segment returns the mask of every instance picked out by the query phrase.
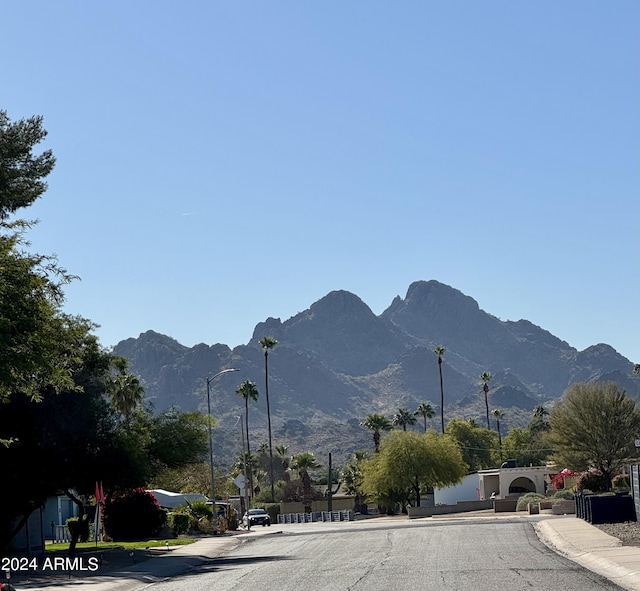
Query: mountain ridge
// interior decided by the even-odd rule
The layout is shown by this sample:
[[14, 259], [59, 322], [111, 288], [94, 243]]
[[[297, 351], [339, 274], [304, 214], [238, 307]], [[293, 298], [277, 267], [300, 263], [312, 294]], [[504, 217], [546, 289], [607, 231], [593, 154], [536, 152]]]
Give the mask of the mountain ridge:
[[264, 386], [264, 355], [257, 341], [264, 336], [272, 336], [280, 342], [269, 354], [269, 389], [274, 437], [291, 437], [298, 442], [328, 446], [326, 433], [333, 432], [334, 450], [347, 455], [360, 446], [368, 447], [368, 433], [352, 427], [372, 411], [393, 414], [400, 406], [415, 410], [421, 401], [429, 401], [438, 411], [440, 402], [438, 363], [432, 349], [437, 345], [446, 346], [443, 362], [446, 420], [456, 416], [486, 422], [479, 375], [484, 371], [491, 371], [489, 405], [505, 410], [504, 428], [526, 425], [535, 404], [553, 405], [571, 383], [615, 377], [621, 387], [637, 399], [640, 381], [632, 377], [633, 364], [608, 344], [599, 343], [580, 351], [529, 320], [503, 321], [481, 309], [475, 299], [443, 283], [434, 280], [412, 282], [404, 298], [399, 296], [378, 316], [358, 296], [342, 289], [333, 291], [311, 304], [309, 308], [284, 321], [271, 317], [256, 325], [249, 343], [232, 348], [224, 344], [187, 346], [151, 330], [116, 344], [113, 352], [128, 359], [132, 373], [138, 376], [156, 412], [175, 406], [185, 410], [206, 410], [206, 379], [224, 368], [235, 367], [239, 372], [227, 374], [211, 383], [212, 406], [221, 426], [215, 437], [221, 446], [230, 435], [230, 424], [244, 411], [240, 399], [233, 394], [236, 386], [246, 378], [256, 382], [262, 398], [250, 409], [250, 420], [261, 437], [266, 431], [266, 409], [262, 397]]

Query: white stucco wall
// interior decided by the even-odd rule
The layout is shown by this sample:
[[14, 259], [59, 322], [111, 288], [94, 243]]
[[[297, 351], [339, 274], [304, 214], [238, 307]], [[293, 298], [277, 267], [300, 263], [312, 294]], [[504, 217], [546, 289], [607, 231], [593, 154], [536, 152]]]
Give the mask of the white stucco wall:
[[550, 470], [545, 467], [518, 467], [516, 468], [505, 468], [479, 471], [479, 487], [484, 494], [484, 498], [488, 498], [490, 491], [496, 489], [496, 482], [499, 482], [499, 490], [500, 498], [506, 498], [509, 494], [521, 494], [522, 491], [511, 493], [510, 488], [511, 484], [517, 484], [516, 480], [521, 478], [530, 480], [533, 485], [534, 492], [545, 493], [545, 476], [550, 475]]
[[478, 500], [479, 477], [477, 473], [473, 473], [466, 476], [462, 482], [455, 486], [438, 489], [434, 489], [434, 501], [436, 505], [441, 504], [455, 504], [459, 501], [471, 501]]

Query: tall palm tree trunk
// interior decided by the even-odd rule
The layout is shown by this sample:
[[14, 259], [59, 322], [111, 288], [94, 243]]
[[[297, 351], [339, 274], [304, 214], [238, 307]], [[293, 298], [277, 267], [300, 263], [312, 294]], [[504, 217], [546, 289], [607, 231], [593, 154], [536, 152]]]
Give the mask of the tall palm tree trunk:
[[444, 413], [444, 393], [443, 386], [442, 363], [442, 357], [440, 356], [438, 357], [439, 371], [440, 386], [441, 396], [441, 426], [442, 434], [446, 433], [445, 432]]
[[488, 400], [488, 385], [485, 383], [483, 388], [485, 401], [486, 411], [487, 429], [490, 429], [489, 409]]
[[271, 503], [275, 502], [274, 482], [273, 456], [271, 423], [269, 397], [268, 380], [268, 350], [265, 348], [265, 391], [267, 411], [268, 427], [269, 454], [270, 458], [270, 476], [271, 498]]
[[245, 421], [246, 431], [247, 453], [247, 457], [250, 461], [247, 464], [247, 476], [249, 484], [249, 502], [253, 495], [253, 478], [251, 465], [250, 460], [251, 456], [250, 453], [249, 431], [248, 418], [248, 397], [245, 400]]

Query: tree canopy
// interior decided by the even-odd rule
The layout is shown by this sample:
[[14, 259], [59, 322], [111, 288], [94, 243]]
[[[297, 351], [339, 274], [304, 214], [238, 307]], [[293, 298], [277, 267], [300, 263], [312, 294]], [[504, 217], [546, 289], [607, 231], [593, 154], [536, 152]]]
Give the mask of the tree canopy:
[[364, 462], [362, 469], [363, 479], [362, 488], [368, 495], [384, 505], [413, 498], [419, 506], [421, 491], [433, 487], [449, 486], [457, 483], [467, 474], [467, 466], [458, 445], [448, 435], [438, 435], [433, 431], [421, 434], [414, 431], [391, 431], [383, 441], [379, 453], [374, 455], [371, 459]]
[[32, 223], [19, 219], [7, 220], [18, 210], [32, 204], [46, 189], [45, 178], [51, 171], [56, 161], [49, 149], [36, 156], [33, 148], [47, 136], [40, 116], [12, 123], [4, 110], [0, 110], [0, 407], [2, 411], [0, 426], [0, 464], [3, 468], [3, 509], [0, 513], [0, 549], [5, 549], [26, 518], [50, 496], [65, 491], [81, 508], [85, 504], [72, 490], [85, 497], [93, 493], [97, 479], [103, 481], [107, 494], [143, 485], [159, 470], [201, 459], [206, 449], [206, 424], [196, 413], [163, 415], [154, 418], [150, 410], [142, 410], [143, 388], [128, 371], [126, 361], [106, 351], [92, 332], [95, 327], [89, 320], [62, 313], [63, 287], [74, 278], [60, 267], [55, 257], [29, 253], [25, 233]]
[[392, 418], [392, 424], [395, 426], [399, 426], [405, 431], [407, 430], [407, 426], [412, 426], [416, 424], [417, 420], [415, 414], [410, 412], [408, 409], [403, 407], [404, 408], [399, 408]]
[[591, 467], [600, 470], [605, 478], [607, 490], [611, 489], [611, 477], [625, 465], [637, 459], [638, 451], [633, 443], [640, 435], [640, 411], [635, 401], [627, 396], [614, 382], [573, 383], [565, 392], [561, 401], [550, 413], [550, 429], [548, 437], [554, 448], [553, 458], [559, 467], [580, 471]]
[[495, 431], [476, 426], [469, 421], [458, 418], [454, 418], [449, 421], [446, 428], [446, 432], [458, 445], [460, 449], [464, 460], [468, 466], [468, 469], [473, 471], [488, 468], [495, 464], [493, 451], [497, 449], [496, 442], [496, 435]]
[[31, 205], [47, 188], [44, 178], [48, 176], [55, 164], [55, 159], [51, 150], [46, 150], [37, 156], [33, 154], [34, 147], [45, 139], [47, 134], [42, 125], [44, 119], [40, 116], [36, 116], [14, 122], [10, 120], [5, 110], [0, 110], [0, 220], [4, 220], [18, 209]]
[[0, 229], [0, 263], [0, 403], [6, 402], [12, 393], [19, 393], [38, 400], [43, 390], [50, 388], [57, 392], [73, 386], [71, 375], [78, 361], [73, 346], [74, 320], [60, 313], [60, 306], [63, 300], [62, 286], [71, 279], [62, 268], [58, 267], [54, 258], [25, 253], [21, 248], [26, 243], [23, 236], [24, 228], [17, 224], [4, 225]]

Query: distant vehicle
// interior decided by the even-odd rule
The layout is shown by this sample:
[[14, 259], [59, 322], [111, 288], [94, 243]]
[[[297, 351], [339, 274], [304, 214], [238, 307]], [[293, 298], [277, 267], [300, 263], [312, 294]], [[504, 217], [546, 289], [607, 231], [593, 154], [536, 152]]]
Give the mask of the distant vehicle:
[[251, 509], [245, 513], [243, 517], [243, 524], [246, 528], [254, 525], [271, 526], [271, 520], [269, 514], [263, 509]]

